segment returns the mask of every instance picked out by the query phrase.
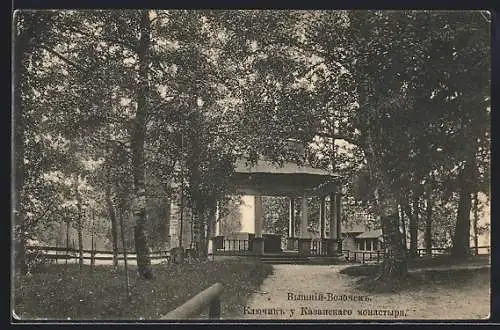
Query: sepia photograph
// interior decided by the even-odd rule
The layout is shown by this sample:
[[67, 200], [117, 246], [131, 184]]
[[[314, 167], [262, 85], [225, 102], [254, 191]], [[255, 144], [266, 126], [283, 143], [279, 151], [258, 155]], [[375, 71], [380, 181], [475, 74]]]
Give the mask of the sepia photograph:
[[179, 321], [216, 322], [364, 321], [489, 320], [491, 316], [491, 250], [490, 227], [491, 176], [491, 12], [483, 10], [338, 10], [84, 9], [22, 10], [12, 13], [11, 200], [11, 322], [70, 322]]

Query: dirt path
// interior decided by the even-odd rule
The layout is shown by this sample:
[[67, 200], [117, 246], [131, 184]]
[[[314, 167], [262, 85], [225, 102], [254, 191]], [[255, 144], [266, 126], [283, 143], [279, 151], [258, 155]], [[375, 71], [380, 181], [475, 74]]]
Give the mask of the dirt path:
[[274, 265], [274, 274], [264, 280], [259, 291], [251, 296], [246, 308], [242, 311], [238, 318], [247, 319], [364, 319], [409, 319], [413, 320], [424, 319], [479, 319], [488, 317], [490, 309], [490, 287], [489, 280], [480, 279], [473, 287], [462, 286], [458, 287], [425, 287], [425, 290], [416, 290], [399, 293], [368, 295], [355, 289], [354, 284], [356, 278], [338, 273], [347, 265]]

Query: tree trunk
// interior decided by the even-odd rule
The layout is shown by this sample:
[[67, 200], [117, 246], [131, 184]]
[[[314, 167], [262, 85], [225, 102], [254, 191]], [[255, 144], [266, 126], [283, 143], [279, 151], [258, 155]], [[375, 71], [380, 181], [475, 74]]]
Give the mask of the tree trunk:
[[82, 202], [80, 194], [78, 189], [79, 181], [77, 176], [75, 176], [75, 195], [77, 203], [77, 207], [78, 211], [77, 216], [77, 233], [78, 237], [79, 257], [79, 265], [81, 269], [83, 266], [83, 223], [82, 206]]
[[403, 243], [404, 248], [407, 249], [407, 235], [406, 222], [403, 208], [403, 204], [400, 204], [401, 209], [400, 216], [401, 223], [402, 227]]
[[116, 215], [111, 195], [111, 185], [109, 182], [106, 186], [106, 201], [109, 215], [111, 222], [112, 245], [113, 255], [113, 266], [116, 270], [118, 266], [118, 232]]
[[[162, 244], [163, 248], [161, 249], [167, 249], [170, 245], [170, 241], [169, 237], [170, 235], [171, 201], [169, 197], [164, 197], [162, 201], [163, 213], [164, 218], [163, 221], [160, 221], [159, 226], [160, 237]], [[164, 192], [166, 196], [168, 196], [170, 190], [166, 189], [165, 188]]]
[[384, 258], [379, 279], [403, 279], [407, 274], [406, 254], [399, 228], [399, 219], [397, 201], [387, 187], [383, 187], [379, 188], [376, 188], [375, 192], [379, 210], [384, 244]]
[[203, 257], [204, 237], [203, 233], [205, 225], [205, 221], [204, 217], [205, 213], [205, 197], [201, 191], [201, 180], [202, 182], [200, 167], [200, 157], [201, 151], [198, 133], [197, 131], [201, 124], [198, 111], [193, 113], [192, 112], [190, 133], [191, 151], [189, 159], [190, 179], [190, 190], [192, 210], [192, 245], [194, 242], [198, 257]]
[[424, 237], [426, 253], [427, 256], [432, 256], [432, 210], [433, 212], [432, 203], [432, 198], [431, 193], [429, 193], [426, 202], [426, 215], [425, 228]]
[[215, 229], [216, 214], [217, 206], [217, 202], [213, 202], [211, 208], [210, 206], [209, 213], [207, 223], [206, 237], [204, 249], [206, 252], [205, 254], [208, 258], [208, 253], [209, 243], [211, 239], [212, 241], [212, 254], [215, 247], [214, 247]]
[[[126, 285], [126, 295], [127, 299], [130, 299], [131, 295], [130, 296], [130, 291], [128, 267], [127, 252], [125, 236], [124, 223], [124, 217], [123, 215], [124, 211], [124, 207], [120, 207], [120, 208], [119, 213], [119, 217], [121, 236], [123, 254], [124, 264], [125, 275]], [[124, 205], [123, 201], [122, 201], [120, 206]]]
[[478, 252], [478, 245], [479, 247], [478, 241], [479, 235], [478, 231], [479, 213], [479, 204], [478, 193], [477, 190], [474, 194], [474, 199], [473, 197], [474, 202], [473, 207], [473, 216], [474, 214], [473, 221], [474, 241], [475, 253], [477, 256]]
[[93, 271], [95, 264], [95, 215], [96, 214], [92, 213], [92, 220], [91, 231], [92, 229], [91, 236], [91, 268]]
[[412, 202], [413, 210], [412, 215], [410, 218], [410, 256], [414, 257], [418, 256], [418, 230], [419, 210], [419, 206], [418, 204], [419, 200], [418, 196], [414, 193]]
[[204, 259], [206, 256], [206, 252], [204, 249], [205, 245], [204, 228], [205, 230], [204, 212], [202, 208], [196, 204], [199, 204], [194, 202], [193, 206], [192, 221], [192, 245], [196, 252], [196, 256], [201, 259]]
[[368, 136], [368, 151], [364, 153], [367, 157], [371, 179], [375, 186], [374, 192], [377, 208], [377, 212], [380, 217], [383, 240], [384, 253], [384, 257], [377, 280], [386, 281], [390, 282], [403, 280], [407, 275], [407, 266], [406, 249], [403, 245], [401, 234], [399, 227], [398, 200], [394, 195], [382, 169], [378, 166], [377, 157], [375, 152], [369, 134]]
[[471, 200], [472, 189], [471, 180], [474, 164], [469, 161], [465, 163], [464, 168], [460, 171], [458, 179], [459, 189], [459, 201], [457, 214], [457, 218], [453, 240], [452, 254], [453, 258], [462, 259], [467, 258], [470, 253], [470, 222]]
[[70, 228], [70, 222], [68, 221], [66, 221], [66, 253], [65, 264], [69, 263], [68, 262], [68, 259], [70, 247], [70, 238], [69, 240], [70, 234], [69, 236]]
[[132, 211], [135, 225], [134, 234], [135, 246], [137, 257], [137, 264], [139, 275], [142, 279], [151, 279], [153, 277], [149, 252], [146, 225], [147, 214], [146, 207], [145, 172], [144, 148], [149, 88], [148, 73], [150, 38], [150, 23], [148, 10], [141, 11], [140, 26], [140, 37], [138, 47], [139, 69], [139, 80], [136, 92], [137, 102], [137, 111], [134, 122], [132, 142], [133, 164], [134, 194], [132, 205]]

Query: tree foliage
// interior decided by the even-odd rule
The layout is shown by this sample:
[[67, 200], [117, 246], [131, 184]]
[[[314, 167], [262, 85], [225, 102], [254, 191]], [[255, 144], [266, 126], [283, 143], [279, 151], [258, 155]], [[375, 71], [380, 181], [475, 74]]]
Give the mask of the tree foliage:
[[[203, 252], [218, 200], [227, 208], [232, 202], [226, 197], [234, 193], [231, 181], [235, 160], [244, 155], [251, 163], [264, 156], [279, 165], [286, 160], [307, 163], [340, 174], [347, 191], [380, 219], [388, 256], [384, 267], [386, 275], [405, 273], [406, 258], [399, 228], [398, 205], [411, 205], [421, 227], [424, 205], [430, 205], [434, 229], [449, 212], [458, 210], [455, 223], [447, 221], [454, 228], [453, 239], [458, 255], [466, 251], [471, 194], [478, 191], [489, 193], [490, 133], [490, 84], [489, 24], [479, 12], [381, 11], [172, 10], [97, 10], [93, 11], [27, 11], [16, 14], [15, 83], [15, 128], [16, 230], [21, 256], [26, 237], [35, 237], [51, 226], [76, 219], [70, 179], [76, 177], [89, 189], [82, 193], [89, 209], [112, 218], [126, 218], [127, 236], [135, 229], [135, 248], [140, 253], [141, 265], [148, 268], [148, 246], [164, 246], [167, 225], [166, 213], [173, 197], [181, 192], [194, 212], [194, 241]], [[280, 232], [285, 232], [284, 203], [274, 203], [271, 214]], [[290, 148], [290, 139], [304, 143], [306, 154]], [[113, 226], [111, 220], [101, 231]]]

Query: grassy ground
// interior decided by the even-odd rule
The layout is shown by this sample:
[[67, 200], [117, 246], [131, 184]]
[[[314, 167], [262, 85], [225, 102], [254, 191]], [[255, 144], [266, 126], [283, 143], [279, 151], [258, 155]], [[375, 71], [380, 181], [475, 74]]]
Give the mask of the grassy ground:
[[[447, 256], [440, 256], [432, 258], [419, 258], [408, 261], [409, 275], [401, 281], [373, 281], [379, 270], [379, 265], [360, 265], [348, 267], [344, 269], [339, 273], [360, 278], [357, 283], [358, 288], [364, 291], [371, 292], [387, 292], [412, 291], [435, 287], [448, 288], [452, 289], [467, 286], [484, 286], [489, 288], [490, 276], [490, 270], [487, 268], [478, 269], [474, 267], [488, 265], [490, 261], [489, 257], [485, 256], [472, 257], [468, 259], [459, 261], [453, 259]], [[464, 269], [456, 269], [460, 267]]]
[[18, 277], [15, 281], [14, 310], [21, 319], [54, 319], [89, 320], [93, 319], [104, 320], [123, 320], [156, 319], [174, 309], [196, 294], [217, 282], [221, 282], [225, 288], [222, 298], [222, 315], [230, 315], [242, 309], [250, 293], [258, 289], [264, 278], [272, 273], [272, 266], [256, 262], [248, 262], [237, 260], [226, 260], [203, 263], [178, 265], [154, 265], [155, 280], [145, 281], [137, 279], [135, 267], [130, 270], [131, 300], [126, 300], [124, 271], [115, 272], [108, 266], [97, 266], [93, 271], [86, 265], [81, 272], [77, 265], [50, 265], [29, 277]]

